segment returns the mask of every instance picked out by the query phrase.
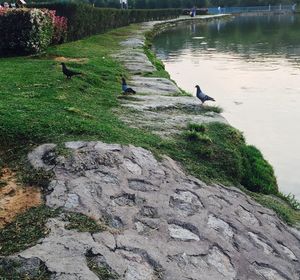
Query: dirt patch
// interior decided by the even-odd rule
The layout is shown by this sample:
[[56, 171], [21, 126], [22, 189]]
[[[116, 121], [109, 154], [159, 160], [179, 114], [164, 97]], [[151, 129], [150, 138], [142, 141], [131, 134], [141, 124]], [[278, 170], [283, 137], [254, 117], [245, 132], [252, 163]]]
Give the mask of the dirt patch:
[[8, 169], [4, 168], [0, 177], [1, 186], [0, 189], [0, 228], [3, 228], [5, 225], [13, 220], [15, 216], [24, 212], [28, 209], [32, 207], [40, 205], [42, 202], [41, 194], [39, 189], [34, 187], [26, 187], [22, 186], [17, 183], [15, 174]]
[[57, 57], [53, 57], [54, 61], [61, 62], [72, 62], [83, 63], [87, 63], [88, 61], [88, 59], [86, 58], [70, 58], [61, 56], [59, 57], [55, 56]]

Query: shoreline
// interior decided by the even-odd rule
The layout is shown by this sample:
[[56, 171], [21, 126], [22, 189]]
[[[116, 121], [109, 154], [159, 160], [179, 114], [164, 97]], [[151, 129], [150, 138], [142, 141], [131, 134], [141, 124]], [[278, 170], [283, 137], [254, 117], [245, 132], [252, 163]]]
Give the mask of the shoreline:
[[[134, 124], [133, 127], [151, 127], [148, 122], [143, 120], [149, 118], [150, 122], [163, 120], [170, 117], [162, 114], [159, 118], [157, 115], [166, 109], [177, 107], [192, 106], [198, 101], [195, 96], [177, 96], [168, 99], [178, 99], [169, 103], [163, 102], [155, 101], [161, 98], [166, 100], [164, 92], [161, 96], [158, 89], [154, 100], [150, 105], [148, 99], [144, 100], [136, 95], [134, 98], [139, 101], [133, 105], [128, 105], [129, 101], [124, 105], [139, 111], [139, 116], [133, 114], [133, 118], [131, 119], [127, 117], [121, 119], [130, 125]], [[156, 35], [173, 26], [186, 22], [215, 20], [219, 18], [224, 18], [224, 19], [232, 17], [231, 15], [218, 15], [216, 16], [200, 16], [196, 18], [185, 17], [181, 19], [177, 19], [157, 22], [149, 22], [142, 24], [141, 30], [131, 38], [127, 39], [124, 45], [134, 49], [141, 48], [143, 45], [143, 52], [146, 53], [150, 50], [150, 56], [148, 53], [148, 59], [153, 65], [157, 64], [156, 56], [151, 49], [152, 42], [151, 41]], [[182, 132], [189, 122], [199, 122], [202, 124], [214, 122], [218, 122], [228, 124], [228, 121], [223, 116], [218, 113], [212, 112], [204, 113], [205, 117], [198, 118], [194, 116], [189, 119], [185, 119], [186, 114], [180, 115], [175, 119], [171, 118], [172, 123], [177, 122], [177, 127], [181, 127], [179, 130], [175, 129], [171, 130], [170, 134], [167, 133], [167, 137], [178, 132]], [[145, 94], [147, 92], [147, 88], [151, 83], [147, 85], [150, 80], [136, 81], [136, 77], [139, 75], [143, 76], [144, 73], [137, 72], [129, 66], [126, 70], [131, 71], [133, 79], [131, 85]], [[274, 199], [290, 205], [298, 205], [298, 202], [292, 194], [284, 195], [279, 190]], [[242, 190], [264, 205], [271, 208], [277, 212], [277, 207], [270, 206], [271, 204], [264, 199], [257, 197], [255, 193], [250, 192], [242, 187]], [[160, 136], [164, 137], [166, 136], [159, 127], [155, 126], [152, 132]], [[147, 109], [147, 113], [152, 110], [151, 114], [156, 110], [156, 116], [146, 116], [142, 112]], [[167, 73], [167, 79], [175, 86], [177, 86], [175, 81], [171, 80], [168, 73], [164, 70], [163, 71]], [[158, 61], [159, 66], [164, 68], [162, 62]], [[184, 125], [178, 121], [181, 117], [183, 120]], [[126, 60], [121, 59], [122, 63], [125, 63], [126, 68]], [[169, 122], [167, 122], [165, 126], [169, 127]], [[126, 57], [128, 54], [128, 50], [126, 50]], [[177, 91], [182, 91], [181, 89], [177, 88]], [[143, 118], [142, 123], [139, 119]], [[139, 121], [143, 124], [138, 125]], [[140, 104], [144, 102], [145, 106]], [[165, 75], [160, 73], [157, 75]], [[160, 81], [156, 81], [158, 84]]]
[[[192, 74], [193, 78], [192, 81], [196, 81], [197, 77], [197, 69], [203, 73], [203, 83], [206, 83], [206, 88], [208, 85], [209, 92], [215, 92], [219, 94], [218, 101], [223, 100], [218, 104], [224, 107], [225, 112], [224, 117], [235, 127], [242, 130], [250, 144], [257, 146], [264, 154], [264, 155], [272, 165], [276, 172], [279, 190], [286, 195], [295, 196], [298, 202], [300, 198], [297, 187], [297, 180], [293, 171], [297, 166], [297, 157], [293, 157], [293, 147], [295, 147], [294, 141], [290, 141], [282, 135], [288, 135], [288, 132], [293, 135], [293, 129], [282, 131], [281, 130], [284, 121], [280, 121], [284, 118], [280, 117], [274, 119], [273, 127], [272, 124], [270, 114], [265, 116], [265, 119], [262, 119], [262, 108], [258, 106], [257, 114], [254, 116], [255, 120], [258, 124], [251, 127], [251, 124], [247, 119], [251, 113], [255, 108], [249, 107], [245, 101], [243, 106], [239, 106], [249, 111], [246, 118], [244, 117], [240, 118], [243, 114], [240, 109], [234, 109], [238, 106], [234, 108], [229, 106], [230, 97], [228, 100], [229, 93], [234, 91], [237, 93], [239, 89], [232, 86], [233, 83], [228, 83], [228, 87], [224, 88], [224, 90], [215, 84], [213, 78], [209, 78], [215, 73], [221, 79], [220, 77], [224, 77], [223, 86], [227, 85], [226, 81], [230, 81], [231, 75], [234, 76], [238, 75], [234, 68], [232, 71], [216, 71], [219, 65], [227, 65], [226, 58], [219, 61], [221, 53], [218, 53], [219, 48], [211, 52], [207, 51], [211, 57], [207, 62], [205, 56], [203, 60], [198, 58], [199, 67], [193, 68], [193, 64], [190, 59], [193, 57], [193, 54], [188, 55], [186, 54], [182, 56], [180, 54], [182, 48], [187, 49], [186, 48], [186, 42], [188, 42], [196, 48], [189, 38], [191, 36], [209, 36], [207, 35], [199, 35], [199, 30], [205, 30], [205, 34], [207, 32], [204, 28], [202, 24], [198, 24], [198, 34], [196, 35], [189, 34], [188, 37], [184, 37], [183, 30], [188, 30], [188, 25], [182, 25], [182, 27], [177, 27], [184, 40], [179, 40], [178, 44], [181, 48], [177, 47], [174, 49], [179, 52], [180, 59], [175, 57], [171, 62], [168, 57], [169, 51], [165, 56], [164, 45], [168, 50], [173, 47], [166, 41], [168, 40], [175, 44], [176, 36], [176, 28], [172, 29], [169, 33], [165, 33], [159, 40], [159, 49], [162, 55], [162, 60], [166, 61], [166, 65], [168, 66], [173, 78], [178, 80], [180, 85], [184, 85], [185, 89], [189, 90], [191, 85], [191, 78], [180, 69], [180, 65], [182, 65], [186, 68], [192, 69]], [[269, 131], [265, 136], [269, 139], [274, 139], [274, 145], [269, 146], [268, 142], [264, 141], [264, 137], [260, 137], [258, 131], [264, 132], [263, 125], [259, 122], [259, 118], [269, 125], [264, 129]], [[271, 115], [283, 110], [275, 110], [281, 103], [274, 98], [268, 109], [270, 109]], [[228, 28], [233, 25], [232, 22], [236, 22], [236, 28], [243, 25], [244, 22], [242, 18], [237, 18], [233, 21], [225, 21], [224, 23]], [[267, 72], [264, 76], [258, 74], [256, 84], [260, 85], [264, 83], [259, 77], [266, 77], [268, 80], [274, 77], [269, 77]], [[281, 85], [276, 79], [273, 84], [268, 84], [267, 88], [273, 85], [274, 93]], [[281, 64], [277, 70], [281, 73], [285, 74], [285, 70], [289, 69]], [[286, 153], [282, 154], [286, 145], [283, 143], [290, 143], [292, 148], [286, 149]], [[227, 30], [228, 35], [227, 39], [220, 40], [221, 42], [226, 41], [229, 45], [231, 37]], [[261, 21], [264, 22], [268, 20], [258, 17], [251, 22]], [[246, 64], [253, 65], [253, 60], [247, 60]], [[198, 56], [202, 57], [200, 48], [197, 52]], [[246, 35], [244, 34], [241, 39], [248, 40]], [[245, 97], [237, 96], [236, 94], [235, 98], [240, 98], [245, 100]], [[240, 83], [250, 83], [247, 79]], [[206, 68], [210, 70], [209, 75], [205, 71]], [[210, 37], [206, 38], [206, 42], [210, 42]], [[297, 88], [293, 87], [294, 91], [293, 92], [297, 93]], [[295, 115], [294, 111], [291, 112], [289, 116]], [[244, 95], [247, 94], [248, 90], [244, 90]], [[216, 27], [216, 21], [211, 25]], [[212, 44], [206, 47], [216, 47]], [[293, 77], [291, 77], [291, 84], [293, 84]], [[263, 98], [261, 104], [265, 104], [264, 100]], [[215, 72], [213, 72], [211, 67], [214, 67]], [[220, 39], [214, 38], [215, 42]], [[236, 54], [240, 58], [241, 54]], [[243, 68], [248, 66], [243, 64]], [[250, 85], [255, 87], [255, 83]], [[281, 154], [276, 152], [281, 150]], [[248, 46], [249, 42], [244, 44]], [[281, 61], [278, 60], [278, 66]], [[226, 99], [222, 97], [227, 95]], [[264, 70], [263, 66], [260, 71]], [[290, 20], [288, 16], [286, 20]], [[172, 54], [176, 56], [176, 52]], [[283, 109], [287, 107], [283, 105]], [[205, 68], [202, 64], [205, 63]], [[270, 20], [273, 22], [274, 18]], [[227, 66], [231, 65], [229, 62]], [[259, 87], [261, 92], [263, 90]], [[184, 59], [188, 56], [187, 60]], [[286, 77], [289, 75], [285, 76], [281, 75], [281, 76]], [[279, 116], [281, 114], [275, 114]], [[255, 56], [254, 52], [252, 55]], [[206, 49], [204, 51], [206, 54]], [[277, 132], [278, 138], [276, 135]]]
[[[49, 136], [45, 129], [46, 140], [38, 140], [23, 153], [24, 159], [17, 167], [27, 162], [28, 169], [23, 168], [31, 182], [36, 183], [43, 193], [45, 205], [30, 209], [0, 231], [0, 272], [4, 277], [31, 275], [42, 275], [45, 280], [85, 279], [94, 280], [102, 278], [134, 280], [197, 278], [201, 275], [206, 275], [208, 279], [245, 279], [251, 277], [255, 279], [294, 279], [298, 274], [297, 264], [300, 259], [300, 232], [284, 223], [279, 216], [289, 224], [296, 223], [293, 219], [281, 216], [288, 207], [276, 210], [269, 205], [275, 212], [258, 203], [257, 199], [235, 187], [227, 187], [216, 182], [208, 184], [188, 171], [203, 172], [198, 156], [202, 155], [205, 143], [209, 148], [204, 157], [215, 156], [213, 164], [229, 166], [229, 169], [203, 169], [216, 175], [221, 170], [237, 176], [235, 161], [240, 155], [235, 148], [248, 149], [241, 134], [235, 129], [223, 123], [189, 124], [187, 119], [182, 123], [183, 131], [175, 125], [164, 138], [154, 135], [150, 122], [160, 125], [157, 129], [158, 134], [165, 126], [165, 117], [176, 121], [179, 113], [190, 118], [215, 119], [217, 112], [202, 112], [199, 117], [199, 104], [168, 79], [154, 76], [167, 75], [162, 69], [158, 70], [148, 61], [141, 39], [146, 28], [128, 27], [63, 46], [51, 51], [57, 56], [70, 58], [85, 59], [83, 63], [73, 63], [86, 74], [68, 81], [62, 77], [61, 72], [49, 70], [49, 65], [58, 64], [50, 60], [24, 58], [45, 68], [45, 74], [56, 79], [48, 92], [51, 117], [56, 117], [53, 128], [68, 118], [69, 122], [59, 128], [68, 136], [59, 138]], [[140, 91], [134, 96], [120, 96], [120, 74], [132, 79]], [[21, 102], [36, 109], [38, 90]], [[114, 59], [127, 59], [127, 67], [132, 70], [124, 70]], [[120, 30], [131, 30], [130, 35], [119, 41]], [[18, 58], [15, 70], [23, 69], [24, 63], [23, 58]], [[138, 128], [130, 128], [121, 121], [126, 116], [131, 118], [127, 124]], [[139, 129], [146, 115], [148, 122], [143, 129]], [[75, 132], [67, 134], [71, 121]], [[45, 77], [41, 76], [40, 86], [45, 87]], [[111, 42], [120, 44], [111, 52]], [[230, 145], [225, 149], [220, 149], [220, 143]], [[152, 57], [157, 67], [162, 65]], [[146, 70], [138, 74], [141, 65]], [[52, 121], [43, 119], [50, 127]], [[256, 195], [261, 198], [270, 198], [261, 194]], [[119, 99], [112, 94], [117, 90]], [[9, 68], [14, 59], [9, 59]], [[157, 107], [157, 98], [162, 100]], [[106, 46], [103, 38], [109, 40]], [[54, 107], [56, 100], [59, 108]]]

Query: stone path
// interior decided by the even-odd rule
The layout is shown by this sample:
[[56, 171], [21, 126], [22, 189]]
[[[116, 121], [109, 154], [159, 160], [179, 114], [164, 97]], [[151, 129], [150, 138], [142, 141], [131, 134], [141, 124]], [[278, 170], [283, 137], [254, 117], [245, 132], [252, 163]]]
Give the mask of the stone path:
[[[143, 49], [145, 38], [144, 36], [145, 32], [151, 30], [158, 22], [149, 22], [142, 25], [140, 30], [132, 37], [121, 43], [124, 49], [118, 54], [115, 57], [122, 62], [129, 72], [133, 75], [129, 85], [135, 89], [137, 93], [134, 97], [134, 99], [122, 100], [122, 105], [136, 111], [133, 113], [120, 116], [122, 120], [131, 126], [150, 129], [155, 133], [166, 137], [179, 132], [186, 127], [188, 123], [194, 122], [199, 123], [220, 122], [226, 123], [228, 122], [219, 114], [211, 112], [204, 112], [201, 106], [201, 102], [194, 97], [188, 96], [182, 96], [181, 91], [174, 82], [164, 78], [146, 77], [142, 75], [152, 73], [156, 71], [155, 67], [150, 63]], [[167, 22], [174, 22], [174, 19]], [[203, 18], [211, 18], [207, 16]]]
[[227, 188], [215, 185], [210, 187], [192, 176], [186, 175], [174, 161], [166, 157], [159, 163], [150, 152], [138, 147], [107, 144], [100, 142], [70, 142], [65, 145], [71, 151], [67, 157], [54, 155], [55, 145], [45, 144], [34, 150], [28, 157], [35, 168], [53, 169], [55, 177], [49, 186], [50, 193], [46, 198], [47, 206], [54, 208], [60, 207], [67, 211], [79, 212], [98, 219], [106, 220], [110, 230], [94, 234], [78, 232], [64, 228], [67, 223], [61, 218], [48, 220], [49, 235], [34, 246], [20, 253], [19, 258], [30, 260], [40, 259], [53, 275], [51, 279], [68, 280], [84, 279], [91, 280], [99, 278], [87, 267], [87, 257], [93, 257], [100, 265], [119, 275], [119, 279], [134, 280], [152, 280], [156, 279], [173, 280], [177, 279], [208, 280], [224, 279], [255, 280], [295, 280], [300, 278], [300, 232], [283, 224], [272, 211], [262, 207], [236, 188]]

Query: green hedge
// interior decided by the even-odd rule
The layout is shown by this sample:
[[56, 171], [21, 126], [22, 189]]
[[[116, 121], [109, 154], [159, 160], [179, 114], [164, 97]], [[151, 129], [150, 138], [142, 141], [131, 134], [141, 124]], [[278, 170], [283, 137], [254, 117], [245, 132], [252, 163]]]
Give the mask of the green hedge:
[[36, 9], [11, 9], [0, 15], [0, 32], [1, 36], [0, 45], [0, 54], [14, 53], [15, 54], [26, 54], [39, 52], [47, 48], [47, 46], [51, 43], [53, 32], [53, 25], [51, 17], [48, 11], [44, 11]]
[[31, 5], [37, 8], [46, 8], [50, 10], [56, 10], [56, 15], [66, 17], [68, 20], [68, 41], [77, 40], [88, 36], [105, 32], [106, 30], [127, 25], [131, 23], [135, 23], [154, 20], [163, 20], [177, 17], [183, 12], [179, 9], [144, 10], [146, 9], [136, 10], [107, 9], [95, 8], [90, 5], [78, 3], [37, 3]]
[[241, 181], [241, 184], [251, 191], [263, 193], [268, 194], [278, 194], [278, 188], [276, 180], [272, 166], [264, 159], [262, 154], [256, 147], [249, 145], [242, 148], [243, 159], [244, 171], [243, 177]]
[[[253, 146], [246, 144], [244, 137], [241, 132], [228, 125], [219, 123], [213, 123], [205, 125], [190, 124], [187, 130], [182, 134], [184, 142], [182, 144], [189, 153], [194, 162], [191, 170], [196, 174], [203, 174], [209, 178], [216, 178], [218, 181], [223, 182], [243, 185], [247, 189], [253, 192], [268, 194], [278, 194], [278, 187], [273, 168], [264, 158], [260, 151]], [[177, 153], [184, 154], [178, 149]]]

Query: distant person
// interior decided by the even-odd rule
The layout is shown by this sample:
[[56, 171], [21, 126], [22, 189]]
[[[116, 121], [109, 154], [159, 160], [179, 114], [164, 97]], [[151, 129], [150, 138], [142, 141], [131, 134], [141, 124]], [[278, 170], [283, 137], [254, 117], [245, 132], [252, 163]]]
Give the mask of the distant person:
[[190, 12], [190, 16], [193, 17], [197, 16], [196, 15], [196, 9], [197, 8], [193, 7]]
[[192, 11], [193, 15], [194, 18], [196, 15], [196, 7], [193, 7]]
[[221, 12], [221, 7], [219, 5], [218, 10], [219, 15]]
[[297, 4], [296, 3], [292, 5], [292, 11], [295, 12], [296, 12], [296, 8]]

